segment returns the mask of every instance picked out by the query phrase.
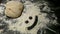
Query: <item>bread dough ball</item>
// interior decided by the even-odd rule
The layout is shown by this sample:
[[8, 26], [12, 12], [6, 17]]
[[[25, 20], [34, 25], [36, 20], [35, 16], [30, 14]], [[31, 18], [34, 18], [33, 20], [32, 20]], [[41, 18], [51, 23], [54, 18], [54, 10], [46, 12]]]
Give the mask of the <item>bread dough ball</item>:
[[23, 4], [21, 2], [17, 1], [10, 1], [6, 3], [5, 15], [9, 17], [15, 18], [20, 16], [22, 13], [23, 8]]

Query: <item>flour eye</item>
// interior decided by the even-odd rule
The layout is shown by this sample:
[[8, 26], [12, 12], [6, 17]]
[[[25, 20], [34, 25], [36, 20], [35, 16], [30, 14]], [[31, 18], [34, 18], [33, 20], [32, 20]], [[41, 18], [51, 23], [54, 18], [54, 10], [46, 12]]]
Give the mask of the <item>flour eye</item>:
[[28, 21], [27, 19], [25, 22], [26, 24], [30, 22]]
[[32, 16], [30, 16], [29, 18], [31, 21], [32, 17]]

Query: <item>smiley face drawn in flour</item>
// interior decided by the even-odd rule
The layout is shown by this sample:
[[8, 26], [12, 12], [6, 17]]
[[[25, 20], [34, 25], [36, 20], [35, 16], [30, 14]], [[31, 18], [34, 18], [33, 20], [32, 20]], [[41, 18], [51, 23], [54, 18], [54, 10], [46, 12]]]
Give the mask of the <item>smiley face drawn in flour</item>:
[[[15, 23], [14, 25], [9, 24], [9, 30], [16, 30], [21, 32], [24, 32], [27, 33], [27, 31], [32, 30], [34, 29], [38, 22], [38, 17], [40, 13], [40, 10], [39, 7], [35, 6], [33, 4], [31, 4], [28, 6], [25, 4], [25, 8], [24, 11], [22, 12], [22, 15], [19, 18], [17, 18], [18, 22]], [[26, 8], [28, 8], [26, 9]], [[25, 11], [25, 13], [24, 12]], [[26, 10], [26, 11], [25, 11]], [[36, 29], [35, 30], [36, 30]]]
[[[37, 32], [40, 28], [43, 29], [45, 27], [46, 23], [49, 23], [49, 19], [44, 16], [48, 16], [47, 15], [46, 13], [41, 13], [41, 11], [39, 7], [33, 3], [29, 1], [26, 1], [24, 4], [24, 9], [21, 16], [15, 19], [13, 19], [5, 20], [6, 23], [8, 23], [8, 30], [16, 31], [20, 31], [19, 32], [27, 34], [27, 33], [32, 34], [37, 34]], [[13, 20], [14, 22], [16, 20], [18, 22], [14, 23], [16, 22], [13, 23]], [[4, 16], [3, 19], [5, 19]], [[11, 20], [11, 21], [10, 22], [10, 20]]]
[[[23, 33], [26, 33], [27, 34], [27, 33], [36, 34], [39, 28], [41, 25], [39, 23], [40, 23], [40, 21], [42, 22], [45, 21], [46, 19], [44, 18], [45, 14], [43, 15], [43, 14], [42, 15], [38, 15], [41, 14], [39, 7], [35, 6], [34, 4], [28, 1], [27, 1], [24, 3], [24, 9], [21, 16], [19, 18], [16, 18], [17, 21], [16, 23], [12, 24], [14, 22], [10, 21], [10, 20], [7, 22], [9, 25], [8, 25], [8, 30], [18, 31]], [[45, 19], [44, 21], [43, 19]], [[42, 19], [40, 20], [40, 19]], [[12, 20], [12, 19], [11, 19]], [[43, 21], [42, 21], [43, 20]], [[39, 24], [39, 25], [38, 25]]]

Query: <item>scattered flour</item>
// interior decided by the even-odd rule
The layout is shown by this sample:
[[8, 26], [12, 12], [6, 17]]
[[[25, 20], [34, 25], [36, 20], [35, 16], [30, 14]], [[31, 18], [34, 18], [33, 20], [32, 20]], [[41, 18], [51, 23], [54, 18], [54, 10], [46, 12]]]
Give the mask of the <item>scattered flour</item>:
[[[47, 26], [46, 24], [48, 24], [50, 20], [50, 19], [46, 18], [47, 15], [47, 13], [42, 13], [40, 8], [38, 7], [38, 5], [35, 4], [35, 3], [32, 3], [33, 2], [27, 1], [24, 3], [24, 9], [22, 15], [19, 18], [16, 18], [16, 19], [5, 20], [6, 23], [10, 24], [8, 25], [8, 30], [19, 31], [19, 32], [27, 34], [28, 33], [28, 34], [37, 34], [37, 32], [39, 29], [43, 29], [46, 28]], [[38, 16], [38, 21], [36, 25], [32, 30], [28, 30], [27, 27], [31, 26], [34, 23], [35, 17], [37, 15]], [[29, 20], [29, 16], [32, 16], [33, 18], [32, 20]], [[30, 22], [27, 24], [24, 22], [27, 20]], [[2, 11], [1, 10], [2, 7], [0, 7], [0, 14]], [[15, 21], [16, 20], [17, 22], [13, 24], [13, 21]], [[46, 7], [44, 8], [45, 11]], [[50, 10], [48, 9], [48, 10]], [[6, 19], [4, 18], [4, 19]], [[12, 20], [14, 20], [12, 21]], [[3, 17], [2, 17], [3, 18]]]

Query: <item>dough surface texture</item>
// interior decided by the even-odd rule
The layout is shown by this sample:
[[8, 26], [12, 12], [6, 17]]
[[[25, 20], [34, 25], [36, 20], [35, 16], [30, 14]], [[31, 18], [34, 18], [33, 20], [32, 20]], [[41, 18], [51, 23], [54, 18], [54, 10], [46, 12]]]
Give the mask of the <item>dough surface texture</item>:
[[23, 4], [21, 2], [17, 1], [10, 1], [6, 3], [6, 6], [5, 13], [7, 16], [15, 18], [15, 17], [19, 17], [21, 15], [23, 8]]

